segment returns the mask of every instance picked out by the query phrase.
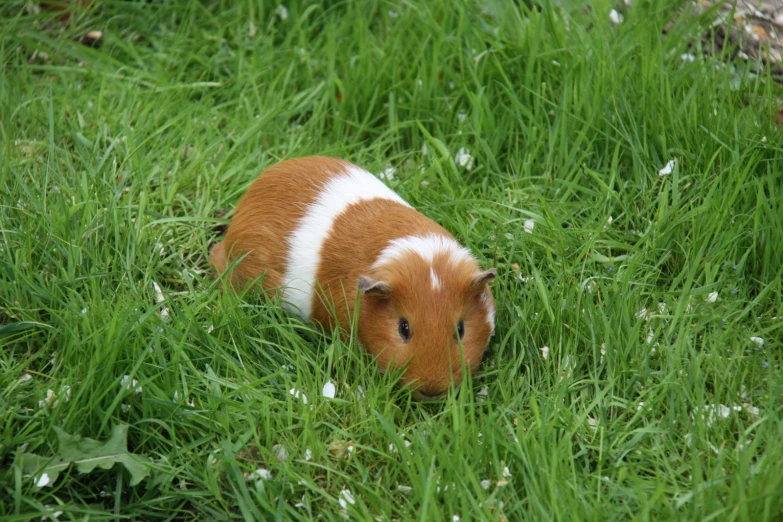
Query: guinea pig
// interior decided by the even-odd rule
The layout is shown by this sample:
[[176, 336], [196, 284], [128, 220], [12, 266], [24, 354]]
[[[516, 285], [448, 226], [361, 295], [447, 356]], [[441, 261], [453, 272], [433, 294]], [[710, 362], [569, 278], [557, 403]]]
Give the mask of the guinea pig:
[[314, 156], [284, 161], [270, 167], [253, 182], [237, 206], [223, 240], [212, 248], [209, 261], [219, 275], [230, 269], [224, 280], [238, 289], [262, 277], [261, 283], [268, 296], [282, 292], [283, 308], [324, 327], [349, 331], [358, 301], [358, 345], [373, 356], [382, 370], [402, 368], [402, 379], [419, 399], [435, 398], [446, 392], [451, 382], [458, 386], [463, 378], [463, 367], [475, 372], [494, 329], [495, 303], [488, 284], [497, 275], [494, 269], [482, 270], [474, 256], [457, 242], [447, 230], [412, 207], [371, 173], [346, 161], [330, 157]]

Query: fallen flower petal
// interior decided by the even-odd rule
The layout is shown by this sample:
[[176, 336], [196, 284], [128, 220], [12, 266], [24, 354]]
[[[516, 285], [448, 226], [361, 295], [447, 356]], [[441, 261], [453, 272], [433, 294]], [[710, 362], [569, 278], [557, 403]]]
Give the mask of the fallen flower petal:
[[307, 405], [308, 401], [306, 395], [295, 388], [292, 388], [289, 392], [293, 397], [298, 399], [301, 398], [302, 402]]
[[454, 158], [457, 164], [462, 167], [469, 171], [472, 169], [473, 163], [473, 158], [470, 154], [469, 150], [465, 147], [461, 147], [458, 151]]
[[673, 159], [668, 161], [666, 165], [661, 169], [659, 171], [659, 176], [663, 176], [671, 174], [675, 165], [676, 165], [676, 160]]
[[272, 474], [267, 469], [263, 468], [259, 468], [253, 472], [248, 478], [251, 479], [255, 479], [268, 480], [272, 479]]
[[340, 498], [338, 502], [343, 509], [347, 509], [348, 504], [353, 505], [355, 504], [355, 499], [351, 492], [347, 489], [343, 489], [340, 493]]
[[331, 381], [327, 381], [324, 385], [322, 389], [322, 396], [331, 399], [335, 397], [336, 390], [335, 386]]
[[46, 473], [44, 473], [37, 479], [36, 483], [36, 487], [40, 488], [45, 486], [49, 484], [50, 480], [50, 476]]

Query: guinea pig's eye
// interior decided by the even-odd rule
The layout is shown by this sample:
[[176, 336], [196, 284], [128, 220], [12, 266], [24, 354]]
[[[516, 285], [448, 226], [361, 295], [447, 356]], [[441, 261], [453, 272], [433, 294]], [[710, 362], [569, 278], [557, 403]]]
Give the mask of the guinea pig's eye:
[[460, 320], [460, 321], [457, 326], [457, 335], [459, 340], [463, 340], [465, 332], [464, 320]]
[[398, 326], [398, 331], [400, 336], [404, 342], [408, 342], [411, 336], [410, 327], [408, 321], [404, 318], [400, 318]]

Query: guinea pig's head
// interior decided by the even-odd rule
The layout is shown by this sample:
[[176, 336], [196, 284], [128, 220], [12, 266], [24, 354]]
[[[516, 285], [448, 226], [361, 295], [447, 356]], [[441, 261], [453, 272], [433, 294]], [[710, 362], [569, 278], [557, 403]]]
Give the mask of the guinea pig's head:
[[463, 368], [473, 372], [479, 366], [490, 337], [494, 330], [494, 302], [488, 283], [496, 277], [495, 269], [482, 271], [474, 257], [450, 237], [431, 234], [426, 236], [410, 236], [394, 240], [385, 248], [370, 270], [359, 278], [360, 304], [358, 335], [364, 349], [376, 357], [381, 370], [403, 368], [402, 382], [410, 384], [416, 397], [422, 399], [438, 397], [447, 391], [450, 383], [460, 384], [463, 378]]

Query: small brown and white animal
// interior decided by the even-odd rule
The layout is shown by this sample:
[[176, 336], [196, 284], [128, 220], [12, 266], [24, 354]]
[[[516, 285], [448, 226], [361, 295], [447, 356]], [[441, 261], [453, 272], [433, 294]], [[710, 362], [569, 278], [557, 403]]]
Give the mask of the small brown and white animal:
[[313, 156], [284, 161], [267, 169], [251, 186], [238, 205], [223, 240], [211, 250], [210, 262], [220, 275], [240, 258], [226, 280], [238, 289], [263, 275], [262, 284], [269, 295], [281, 291], [285, 308], [324, 327], [350, 329], [359, 292], [358, 335], [360, 346], [375, 357], [382, 370], [405, 366], [403, 381], [412, 385], [416, 397], [425, 398], [442, 395], [453, 381], [456, 386], [462, 381], [462, 356], [469, 371], [477, 369], [494, 328], [495, 305], [488, 283], [496, 277], [495, 269], [482, 271], [476, 259], [441, 226], [417, 211], [373, 175], [350, 163], [334, 158]]

